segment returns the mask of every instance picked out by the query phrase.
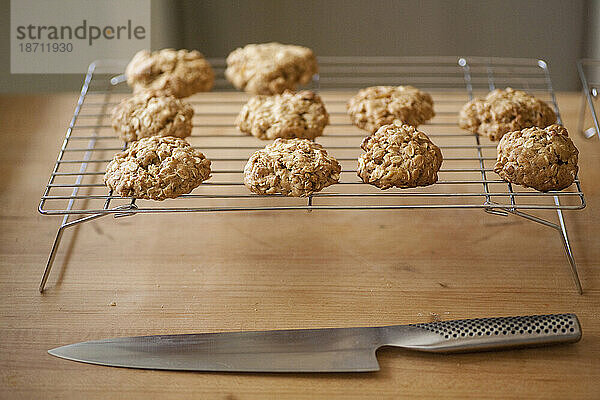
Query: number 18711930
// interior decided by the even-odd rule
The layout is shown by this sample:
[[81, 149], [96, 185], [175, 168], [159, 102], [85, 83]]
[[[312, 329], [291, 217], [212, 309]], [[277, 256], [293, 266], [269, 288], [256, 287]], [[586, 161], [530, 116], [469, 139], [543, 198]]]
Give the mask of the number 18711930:
[[34, 53], [58, 53], [73, 52], [73, 43], [58, 42], [52, 43], [30, 42], [26, 43], [19, 43], [19, 48], [21, 52]]

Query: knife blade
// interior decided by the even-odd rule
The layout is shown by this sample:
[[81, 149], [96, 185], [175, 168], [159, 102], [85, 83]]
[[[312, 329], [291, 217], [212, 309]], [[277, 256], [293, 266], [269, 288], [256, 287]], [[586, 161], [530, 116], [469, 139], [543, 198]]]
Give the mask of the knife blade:
[[48, 351], [53, 356], [80, 362], [118, 367], [169, 370], [244, 372], [366, 372], [380, 370], [375, 353], [382, 346], [392, 346], [422, 351], [446, 353], [479, 351], [576, 342], [581, 338], [580, 324], [575, 314], [550, 314], [529, 316], [469, 319], [416, 324], [373, 327], [306, 329], [190, 334], [142, 336], [107, 339], [77, 343], [56, 348]]

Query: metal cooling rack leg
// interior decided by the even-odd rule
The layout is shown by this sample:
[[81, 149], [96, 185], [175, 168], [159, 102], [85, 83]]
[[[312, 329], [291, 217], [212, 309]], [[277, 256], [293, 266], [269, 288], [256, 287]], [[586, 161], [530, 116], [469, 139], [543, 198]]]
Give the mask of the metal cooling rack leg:
[[579, 116], [578, 123], [577, 131], [583, 136], [587, 138], [588, 136], [586, 132], [586, 130], [584, 126], [586, 116], [587, 102], [586, 94], [583, 90], [582, 93], [582, 98]]
[[[561, 209], [557, 209], [557, 213], [559, 222], [558, 224], [551, 222], [533, 215], [528, 214], [524, 212], [516, 210], [506, 209], [506, 211], [512, 214], [536, 223], [555, 229], [560, 234], [567, 258], [569, 262], [572, 276], [574, 283], [579, 294], [582, 295], [583, 291], [578, 272], [573, 252], [570, 243], [562, 211]], [[560, 200], [555, 195], [554, 200], [557, 207], [560, 207]]]
[[[563, 214], [561, 209], [557, 209], [557, 213], [559, 221], [560, 226], [558, 230], [560, 234], [571, 269], [571, 273], [579, 294], [583, 294], [583, 291], [578, 272], [572, 249], [569, 240], [567, 230], [564, 219]], [[560, 206], [559, 198], [555, 195], [554, 200], [556, 205]]]
[[44, 272], [43, 273], [41, 281], [39, 287], [39, 292], [41, 293], [43, 292], [54, 262], [57, 252], [58, 248], [60, 244], [65, 226], [66, 225], [62, 224], [61, 225], [58, 230], [51, 249]]
[[578, 129], [586, 138], [590, 138], [595, 135], [600, 139], [600, 123], [599, 123], [594, 104], [594, 99], [598, 97], [598, 89], [595, 87], [590, 87], [584, 70], [584, 64], [585, 60], [578, 60], [577, 67], [582, 84], [582, 88], [584, 99], [584, 103], [586, 99], [590, 110], [593, 123], [595, 126], [587, 129], [584, 128], [586, 109], [585, 104], [582, 105]]
[[65, 215], [55, 237], [47, 262], [45, 269], [43, 273], [39, 288], [39, 292], [42, 293], [43, 292], [54, 262], [57, 254], [58, 248], [61, 242], [62, 236], [66, 228], [85, 222], [95, 219], [108, 214], [95, 214], [78, 219], [68, 222], [69, 215]]

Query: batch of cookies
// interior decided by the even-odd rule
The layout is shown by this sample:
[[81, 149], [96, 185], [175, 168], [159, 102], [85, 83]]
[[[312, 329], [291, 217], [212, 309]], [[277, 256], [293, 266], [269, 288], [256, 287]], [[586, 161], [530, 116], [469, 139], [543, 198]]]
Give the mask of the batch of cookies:
[[[329, 123], [329, 116], [321, 97], [309, 90], [295, 91], [297, 86], [307, 84], [318, 71], [317, 59], [309, 48], [298, 46], [267, 43], [250, 45], [234, 50], [227, 58], [226, 78], [237, 88], [253, 95], [242, 108], [235, 122], [240, 132], [273, 142], [250, 156], [244, 169], [244, 183], [251, 192], [262, 195], [308, 196], [338, 182], [341, 171], [340, 163], [315, 141]], [[194, 109], [182, 99], [195, 93], [212, 90], [215, 73], [199, 51], [164, 49], [156, 52], [142, 51], [136, 54], [126, 68], [127, 81], [135, 93], [115, 106], [112, 115], [112, 127], [128, 145], [124, 151], [117, 153], [107, 167], [104, 182], [113, 193], [125, 197], [161, 200], [187, 194], [211, 177], [211, 163], [200, 150], [194, 148], [184, 139], [191, 135]], [[522, 91], [507, 88], [493, 90], [484, 99], [475, 99], [464, 105], [459, 116], [459, 127], [499, 142], [494, 170], [504, 180], [541, 191], [562, 190], [572, 184], [578, 171], [578, 152], [564, 127], [556, 124], [556, 114], [546, 103]], [[358, 157], [357, 175], [363, 182], [382, 189], [427, 186], [436, 183], [443, 160], [442, 153], [426, 134], [416, 128], [435, 117], [433, 99], [429, 94], [410, 86], [375, 86], [362, 89], [347, 102], [347, 112], [353, 124], [370, 133], [359, 146], [366, 152]]]

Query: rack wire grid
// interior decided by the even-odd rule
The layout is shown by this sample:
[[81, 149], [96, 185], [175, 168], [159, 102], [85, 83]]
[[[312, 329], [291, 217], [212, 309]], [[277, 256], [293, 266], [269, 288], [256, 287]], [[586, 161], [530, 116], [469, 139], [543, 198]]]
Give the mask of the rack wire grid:
[[[39, 206], [41, 214], [64, 216], [51, 252], [40, 287], [43, 291], [64, 228], [109, 214], [120, 217], [141, 213], [285, 210], [315, 210], [438, 209], [480, 209], [498, 215], [513, 214], [558, 230], [561, 234], [577, 288], [581, 289], [561, 210], [579, 210], [586, 206], [579, 180], [563, 191], [540, 192], [507, 183], [493, 172], [497, 144], [477, 135], [460, 129], [457, 124], [459, 110], [465, 102], [496, 88], [512, 87], [531, 93], [552, 105], [562, 123], [546, 62], [535, 59], [472, 57], [319, 57], [319, 72], [308, 87], [319, 92], [330, 115], [330, 124], [317, 140], [343, 165], [339, 183], [305, 198], [252, 194], [243, 184], [243, 168], [251, 153], [269, 143], [240, 133], [234, 125], [235, 116], [250, 96], [234, 89], [224, 78], [225, 59], [209, 59], [217, 75], [213, 92], [195, 94], [186, 100], [194, 107], [193, 133], [187, 140], [211, 159], [212, 177], [189, 194], [160, 202], [120, 197], [109, 191], [102, 181], [106, 166], [115, 153], [127, 148], [110, 126], [111, 108], [131, 93], [122, 75], [111, 75], [106, 71], [124, 70], [127, 62], [122, 60], [100, 60], [90, 65], [70, 124]], [[442, 151], [444, 159], [437, 183], [428, 187], [382, 190], [362, 182], [356, 175], [357, 159], [362, 152], [359, 145], [368, 133], [352, 125], [345, 109], [346, 102], [360, 88], [375, 85], [413, 85], [433, 95], [436, 117], [420, 127]], [[558, 217], [557, 223], [531, 214], [525, 210], [555, 210]]]
[[[582, 85], [582, 101], [578, 125], [578, 131], [585, 137], [589, 139], [595, 136], [600, 140], [600, 136], [596, 133], [600, 131], [600, 126], [596, 110], [598, 104], [600, 93], [600, 60], [594, 59], [582, 59], [577, 62], [578, 71]], [[590, 118], [588, 119], [587, 109], [589, 108]]]

